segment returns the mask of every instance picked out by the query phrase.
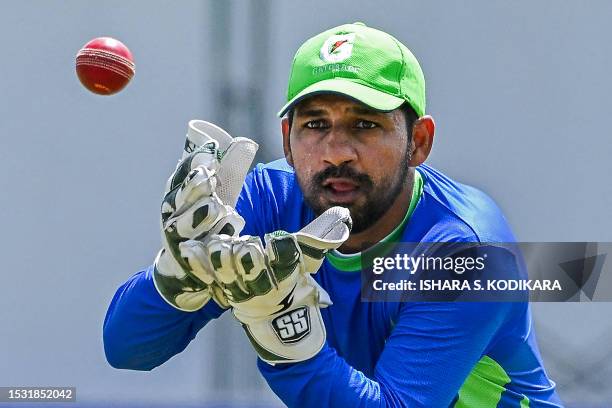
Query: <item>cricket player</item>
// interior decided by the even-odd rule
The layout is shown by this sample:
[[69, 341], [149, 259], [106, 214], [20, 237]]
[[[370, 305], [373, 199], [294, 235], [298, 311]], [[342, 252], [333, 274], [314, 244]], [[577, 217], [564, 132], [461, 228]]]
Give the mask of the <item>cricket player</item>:
[[306, 41], [297, 51], [291, 69], [286, 103], [280, 111], [285, 158], [249, 169], [258, 146], [247, 138], [233, 138], [217, 126], [201, 121], [190, 121], [183, 157], [167, 184], [161, 207], [162, 246], [152, 266], [135, 274], [117, 290], [104, 321], [104, 347], [109, 364], [120, 369], [151, 370], [182, 351], [206, 324], [229, 310], [240, 323], [259, 357], [257, 366], [273, 391], [288, 407], [478, 407], [561, 407], [554, 384], [547, 376], [537, 347], [528, 302], [439, 302], [431, 301], [361, 302], [361, 251], [388, 242], [515, 242], [515, 238], [497, 206], [487, 195], [472, 187], [461, 184], [424, 163], [432, 148], [435, 126], [425, 109], [425, 80], [418, 62], [409, 49], [390, 35], [357, 22], [332, 28]]

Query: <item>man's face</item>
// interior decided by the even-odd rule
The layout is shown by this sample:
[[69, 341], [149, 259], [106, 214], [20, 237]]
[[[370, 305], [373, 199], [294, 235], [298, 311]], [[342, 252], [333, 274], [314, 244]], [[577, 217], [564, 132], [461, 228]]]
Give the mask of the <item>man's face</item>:
[[349, 208], [353, 221], [353, 233], [358, 233], [368, 228], [387, 212], [397, 197], [412, 180], [408, 180], [410, 155], [408, 132], [404, 113], [398, 109], [388, 113], [376, 111], [349, 98], [330, 94], [311, 97], [296, 105], [289, 137], [285, 134], [285, 150], [289, 161], [294, 167], [300, 187], [307, 203], [317, 215], [336, 205]]

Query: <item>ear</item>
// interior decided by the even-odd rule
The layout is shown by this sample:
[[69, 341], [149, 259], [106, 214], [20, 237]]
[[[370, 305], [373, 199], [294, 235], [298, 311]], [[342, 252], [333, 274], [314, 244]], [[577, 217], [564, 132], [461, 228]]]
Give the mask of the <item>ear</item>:
[[432, 117], [428, 115], [418, 118], [413, 127], [412, 136], [412, 153], [410, 163], [410, 167], [415, 167], [425, 162], [431, 151], [433, 143], [435, 130], [435, 123]]
[[293, 161], [291, 152], [290, 141], [290, 133], [289, 122], [286, 117], [281, 120], [281, 128], [283, 140], [283, 148], [285, 157], [289, 165], [293, 167]]

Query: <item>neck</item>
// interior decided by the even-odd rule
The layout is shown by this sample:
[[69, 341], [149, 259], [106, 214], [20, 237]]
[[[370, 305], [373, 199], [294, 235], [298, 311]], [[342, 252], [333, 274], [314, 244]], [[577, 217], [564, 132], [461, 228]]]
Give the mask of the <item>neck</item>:
[[414, 168], [409, 168], [407, 179], [400, 193], [395, 199], [390, 207], [384, 215], [370, 227], [358, 233], [350, 235], [348, 239], [339, 249], [340, 252], [349, 253], [353, 253], [362, 251], [376, 244], [391, 233], [403, 220], [409, 208], [411, 200], [414, 181]]

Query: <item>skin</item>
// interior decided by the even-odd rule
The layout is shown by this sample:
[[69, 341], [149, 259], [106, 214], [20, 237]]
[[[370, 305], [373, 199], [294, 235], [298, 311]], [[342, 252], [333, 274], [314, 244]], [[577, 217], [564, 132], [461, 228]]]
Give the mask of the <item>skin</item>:
[[413, 124], [412, 139], [409, 144], [404, 113], [399, 109], [389, 112], [376, 111], [350, 98], [333, 94], [323, 94], [308, 98], [296, 105], [291, 129], [287, 117], [281, 121], [284, 152], [288, 162], [295, 170], [298, 181], [306, 201], [318, 214], [335, 205], [347, 207], [351, 212], [355, 226], [348, 240], [339, 248], [341, 252], [349, 253], [361, 251], [384, 238], [401, 222], [409, 207], [414, 177], [414, 168], [426, 160], [431, 150], [435, 129], [432, 116], [423, 116]]

